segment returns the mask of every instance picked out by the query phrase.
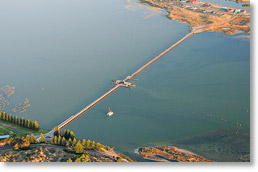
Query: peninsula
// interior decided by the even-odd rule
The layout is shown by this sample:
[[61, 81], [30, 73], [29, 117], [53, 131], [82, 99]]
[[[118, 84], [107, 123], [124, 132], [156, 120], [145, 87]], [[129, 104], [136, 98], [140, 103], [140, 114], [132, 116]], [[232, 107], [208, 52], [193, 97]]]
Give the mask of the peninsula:
[[189, 27], [192, 28], [205, 26], [205, 30], [202, 31], [211, 32], [221, 32], [228, 35], [233, 35], [240, 32], [250, 33], [250, 12], [246, 10], [224, 7], [220, 5], [216, 4], [193, 0], [184, 1], [172, 0], [141, 0], [142, 3], [154, 7], [163, 9], [167, 11], [167, 17], [172, 20], [176, 20], [183, 23], [189, 23]]

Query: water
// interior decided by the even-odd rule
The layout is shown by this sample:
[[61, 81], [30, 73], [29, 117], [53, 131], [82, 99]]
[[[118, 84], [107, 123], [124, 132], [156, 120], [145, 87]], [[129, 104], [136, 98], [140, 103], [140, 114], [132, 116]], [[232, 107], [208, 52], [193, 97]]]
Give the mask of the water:
[[[11, 106], [27, 97], [30, 101], [31, 106], [26, 113], [18, 114], [13, 114], [38, 121], [43, 128], [49, 129], [58, 124], [90, 103], [113, 86], [107, 83], [114, 79], [120, 79], [119, 75], [127, 76], [184, 36], [189, 32], [188, 25], [167, 19], [164, 11], [153, 11], [148, 8], [118, 0], [113, 0], [100, 2], [79, 0], [73, 1], [64, 0], [60, 1], [36, 1], [27, 0], [13, 2], [1, 1], [0, 8], [0, 19], [2, 23], [0, 30], [0, 86], [11, 85], [16, 87], [15, 93], [11, 97]], [[234, 131], [237, 122], [243, 124], [241, 130], [249, 133], [250, 121], [249, 113], [250, 61], [250, 40], [235, 36], [228, 36], [221, 33], [201, 33], [191, 37], [149, 67], [136, 77], [140, 81], [133, 81], [137, 86], [132, 90], [121, 88], [67, 127], [75, 132], [77, 137], [89, 139], [108, 145], [125, 154], [137, 157], [134, 153], [135, 148], [143, 146], [162, 145], [194, 135], [199, 135], [222, 129]], [[111, 118], [106, 116], [108, 105], [115, 112]]]

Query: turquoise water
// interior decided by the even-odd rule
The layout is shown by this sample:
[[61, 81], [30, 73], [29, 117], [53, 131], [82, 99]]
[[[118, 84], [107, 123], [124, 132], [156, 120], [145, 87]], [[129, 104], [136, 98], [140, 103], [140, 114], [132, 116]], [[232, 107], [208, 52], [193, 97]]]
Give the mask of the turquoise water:
[[[120, 79], [119, 75], [126, 76], [130, 74], [188, 33], [188, 25], [167, 19], [164, 11], [159, 12], [134, 4], [129, 9], [124, 7], [129, 4], [125, 1], [114, 0], [101, 2], [76, 0], [72, 1], [33, 1], [27, 0], [22, 2], [18, 1], [13, 2], [1, 1], [0, 10], [0, 19], [2, 23], [0, 30], [0, 60], [1, 64], [0, 73], [0, 86], [11, 85], [16, 87], [15, 92], [11, 97], [11, 106], [27, 97], [30, 101], [31, 107], [23, 114], [13, 114], [39, 121], [42, 128], [49, 129], [63, 121], [90, 103], [113, 86], [108, 84], [111, 80]], [[114, 147], [119, 151], [128, 155], [134, 155], [134, 151], [137, 147], [164, 144], [191, 136], [203, 134], [222, 129], [234, 131], [237, 122], [243, 124], [241, 130], [249, 133], [250, 123], [250, 78], [250, 40], [239, 37], [241, 35], [230, 36], [219, 33], [200, 33], [192, 36], [137, 76], [138, 81], [133, 81], [137, 86], [132, 90], [121, 88], [67, 127], [75, 132], [77, 137], [89, 139]], [[114, 112], [114, 116], [110, 117], [106, 116], [108, 105]]]

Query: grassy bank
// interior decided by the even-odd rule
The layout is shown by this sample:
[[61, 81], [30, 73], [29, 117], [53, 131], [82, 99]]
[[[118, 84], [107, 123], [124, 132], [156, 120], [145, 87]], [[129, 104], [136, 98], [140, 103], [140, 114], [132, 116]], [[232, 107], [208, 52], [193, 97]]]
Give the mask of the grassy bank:
[[0, 135], [9, 135], [8, 132], [12, 131], [13, 133], [14, 134], [10, 134], [10, 137], [23, 137], [27, 134], [19, 132], [14, 130], [12, 130], [3, 126], [0, 126]]
[[16, 129], [21, 130], [25, 132], [36, 134], [44, 133], [42, 134], [44, 134], [48, 132], [47, 130], [41, 129], [40, 129], [37, 131], [31, 129], [25, 128], [15, 124], [8, 122], [9, 121], [0, 120], [0, 123], [2, 123]]

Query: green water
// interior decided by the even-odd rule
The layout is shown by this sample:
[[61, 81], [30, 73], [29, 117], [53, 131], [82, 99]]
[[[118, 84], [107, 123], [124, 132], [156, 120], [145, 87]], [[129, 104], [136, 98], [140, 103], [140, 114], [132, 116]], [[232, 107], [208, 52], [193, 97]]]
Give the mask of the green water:
[[[164, 11], [159, 13], [137, 5], [129, 9], [125, 8], [126, 1], [115, 0], [99, 2], [78, 0], [72, 1], [36, 1], [27, 0], [13, 2], [1, 1], [0, 8], [0, 18], [2, 22], [0, 30], [0, 86], [9, 85], [16, 87], [15, 92], [11, 97], [11, 106], [27, 97], [30, 101], [31, 107], [23, 114], [13, 114], [38, 121], [42, 128], [49, 129], [63, 121], [83, 108], [112, 87], [109, 82], [114, 79], [120, 79], [119, 75], [126, 76], [130, 74], [188, 33], [188, 25], [166, 19]], [[145, 70], [137, 76], [138, 81], [133, 81], [137, 86], [132, 90], [121, 88], [68, 126], [66, 127], [75, 132], [77, 137], [89, 139], [114, 147], [119, 151], [128, 155], [134, 156], [134, 150], [138, 147], [165, 144], [195, 135], [199, 135], [222, 129], [234, 131], [237, 122], [242, 124], [241, 130], [249, 133], [250, 121], [249, 109], [250, 103], [250, 72], [250, 40], [234, 36], [228, 36], [221, 33], [202, 33], [194, 35], [181, 44]], [[106, 116], [108, 105], [114, 112], [114, 116], [110, 117]]]

